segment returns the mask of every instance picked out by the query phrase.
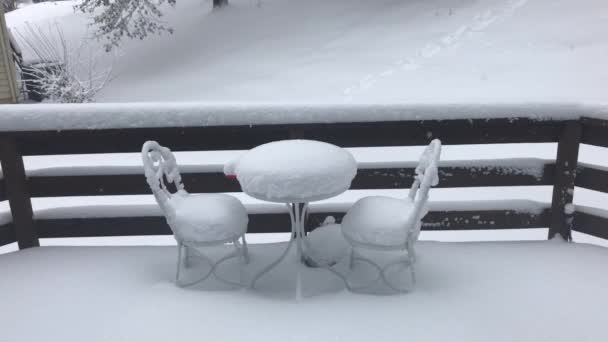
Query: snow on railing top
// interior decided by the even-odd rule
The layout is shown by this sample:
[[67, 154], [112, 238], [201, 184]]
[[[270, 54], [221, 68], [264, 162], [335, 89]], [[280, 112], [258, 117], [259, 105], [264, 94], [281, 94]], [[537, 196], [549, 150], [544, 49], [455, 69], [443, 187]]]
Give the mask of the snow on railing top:
[[[162, 214], [152, 195], [123, 195], [121, 196], [85, 196], [33, 198], [32, 203], [35, 219], [41, 220], [50, 219], [91, 218], [114, 217], [132, 217], [161, 216]], [[551, 189], [547, 187], [500, 187], [496, 188], [477, 188], [476, 199], [466, 200], [457, 194], [462, 194], [461, 189], [432, 189], [433, 194], [429, 201], [429, 210], [434, 211], [511, 210], [523, 213], [539, 214], [545, 209], [550, 208]], [[381, 195], [395, 197], [406, 197], [408, 189], [379, 189], [375, 190], [350, 190], [331, 199], [310, 203], [310, 213], [321, 213], [344, 212], [357, 200], [368, 195]], [[257, 200], [241, 192], [231, 194], [240, 200], [246, 208], [249, 214], [264, 214], [285, 213], [286, 209], [285, 205]], [[6, 201], [0, 203], [0, 226], [12, 222], [9, 205]]]
[[[46, 158], [34, 163], [26, 163], [25, 168], [26, 176], [31, 177], [82, 176], [101, 175], [125, 175], [142, 174], [142, 166], [141, 161], [134, 157], [130, 159], [120, 158], [116, 161], [114, 156], [103, 162], [93, 159], [88, 155], [75, 155], [82, 158], [79, 160], [64, 156], [51, 156], [54, 160], [50, 162], [50, 158]], [[544, 165], [551, 164], [554, 160], [538, 158], [498, 158], [494, 159], [447, 159], [439, 162], [439, 167], [466, 167], [481, 173], [496, 170], [503, 174], [523, 174], [541, 177]], [[184, 174], [193, 173], [218, 173], [223, 172], [225, 163], [230, 159], [209, 161], [204, 159], [207, 154], [201, 153], [199, 160], [189, 159], [179, 163], [180, 172]], [[417, 166], [417, 161], [405, 159], [404, 160], [376, 161], [357, 161], [358, 169], [379, 169], [378, 174], [383, 173], [381, 169], [402, 168], [413, 168]], [[595, 164], [584, 164], [590, 168], [608, 169], [608, 167]], [[238, 155], [240, 151], [236, 153], [226, 153], [226, 155]], [[4, 178], [0, 167], [0, 179]], [[77, 163], [68, 164], [73, 160], [77, 160]]]
[[29, 131], [52, 130], [131, 128], [245, 125], [353, 122], [425, 120], [460, 119], [481, 119], [525, 117], [540, 120], [554, 120], [575, 119], [583, 116], [604, 118], [608, 118], [608, 105], [571, 103], [491, 104], [349, 104], [281, 104], [235, 103], [228, 104], [214, 103], [178, 103], [165, 102], [161, 103], [41, 104], [0, 105], [0, 131]]

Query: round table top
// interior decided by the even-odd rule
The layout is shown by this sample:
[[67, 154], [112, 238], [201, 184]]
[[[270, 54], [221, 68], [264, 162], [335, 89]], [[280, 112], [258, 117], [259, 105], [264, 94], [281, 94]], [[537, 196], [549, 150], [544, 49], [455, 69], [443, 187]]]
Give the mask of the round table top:
[[236, 160], [226, 165], [224, 173], [236, 176], [244, 192], [255, 198], [267, 201], [285, 203], [310, 202], [330, 198], [346, 191], [349, 187], [357, 171], [357, 165], [352, 155], [347, 151], [337, 146], [323, 142], [308, 140], [284, 140], [261, 145], [245, 153]]

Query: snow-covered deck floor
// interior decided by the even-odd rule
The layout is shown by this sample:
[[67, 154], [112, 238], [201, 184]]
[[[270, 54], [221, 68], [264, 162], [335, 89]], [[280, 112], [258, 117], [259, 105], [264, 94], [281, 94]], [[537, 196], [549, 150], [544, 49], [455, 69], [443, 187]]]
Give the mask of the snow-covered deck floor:
[[[608, 249], [591, 245], [544, 242], [447, 243], [443, 242], [419, 242], [418, 282], [416, 291], [405, 295], [381, 296], [353, 294], [341, 289], [325, 270], [307, 269], [303, 272], [305, 299], [293, 300], [293, 264], [287, 261], [260, 285], [260, 291], [237, 290], [211, 291], [177, 288], [172, 283], [175, 261], [175, 247], [44, 247], [0, 255], [0, 316], [2, 341], [193, 341], [404, 341], [599, 341], [605, 339], [605, 314], [608, 307], [608, 272]], [[254, 265], [261, 263], [281, 245], [252, 245]], [[273, 281], [278, 288], [271, 292], [269, 286]]]

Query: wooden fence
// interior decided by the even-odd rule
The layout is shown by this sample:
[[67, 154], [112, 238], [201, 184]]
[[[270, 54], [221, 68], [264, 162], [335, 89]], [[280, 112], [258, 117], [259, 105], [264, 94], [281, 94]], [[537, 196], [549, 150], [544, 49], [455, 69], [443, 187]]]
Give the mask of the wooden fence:
[[[329, 123], [314, 123], [193, 127], [135, 128], [83, 130], [79, 129], [61, 130], [0, 132], [0, 156], [4, 178], [0, 182], [0, 200], [9, 200], [13, 221], [0, 227], [0, 245], [17, 241], [20, 248], [39, 246], [38, 238], [144, 235], [171, 234], [162, 216], [41, 219], [34, 220], [30, 197], [151, 194], [143, 175], [25, 176], [22, 155], [40, 155], [139, 152], [143, 141], [154, 139], [176, 151], [192, 151], [248, 149], [275, 140], [300, 138], [324, 141], [344, 147], [400, 146], [424, 145], [434, 138], [440, 138], [445, 145], [462, 144], [525, 143], [558, 142], [558, 150], [555, 162], [544, 165], [541, 176], [522, 173], [504, 173], [498, 168], [483, 168], [464, 166], [441, 167], [439, 187], [519, 186], [553, 185], [552, 207], [539, 213], [507, 210], [431, 211], [424, 219], [423, 230], [509, 229], [549, 227], [549, 238], [559, 233], [566, 239], [571, 239], [571, 231], [575, 230], [608, 239], [608, 219], [567, 209], [572, 202], [574, 186], [608, 192], [608, 171], [577, 166], [580, 143], [608, 147], [608, 121], [588, 118], [574, 119], [535, 120], [527, 117], [500, 119], [470, 119]], [[410, 187], [413, 172], [412, 168], [379, 168], [375, 169], [360, 169], [352, 185], [352, 189], [385, 189]], [[240, 192], [238, 183], [227, 180], [220, 172], [201, 172], [182, 175], [189, 192]], [[289, 219], [286, 213], [255, 213], [250, 216], [249, 233], [288, 231]], [[329, 214], [339, 217], [344, 213], [311, 213], [310, 222], [317, 222]]]

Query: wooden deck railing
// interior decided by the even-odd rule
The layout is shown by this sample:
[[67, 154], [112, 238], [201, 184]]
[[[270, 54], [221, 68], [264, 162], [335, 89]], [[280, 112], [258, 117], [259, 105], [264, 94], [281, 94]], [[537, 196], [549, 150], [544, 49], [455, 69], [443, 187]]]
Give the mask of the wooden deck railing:
[[[275, 140], [299, 138], [321, 140], [345, 147], [398, 146], [424, 145], [434, 138], [440, 138], [444, 145], [469, 144], [558, 142], [558, 152], [554, 163], [545, 164], [540, 175], [521, 173], [504, 173], [499, 167], [455, 166], [441, 167], [439, 187], [522, 186], [553, 185], [552, 207], [541, 212], [525, 212], [506, 209], [500, 210], [432, 211], [424, 218], [423, 230], [505, 229], [549, 227], [549, 237], [559, 234], [570, 240], [572, 229], [603, 238], [608, 238], [608, 219], [586, 213], [572, 212], [567, 204], [572, 203], [574, 186], [608, 192], [608, 171], [577, 165], [579, 143], [608, 147], [608, 121], [590, 118], [539, 120], [526, 117], [511, 118], [433, 120], [245, 125], [192, 127], [81, 129], [0, 132], [0, 157], [4, 176], [0, 181], [0, 201], [9, 200], [13, 221], [0, 227], [0, 245], [17, 241], [20, 248], [38, 246], [38, 238], [143, 235], [171, 234], [164, 220], [161, 216], [34, 219], [30, 197], [149, 194], [150, 191], [142, 174], [26, 177], [22, 155], [39, 155], [139, 152], [143, 141], [154, 139], [176, 151], [226, 150], [247, 149]], [[410, 168], [384, 168], [360, 169], [352, 185], [352, 189], [385, 189], [409, 187], [414, 171]], [[184, 181], [189, 192], [239, 192], [238, 183], [228, 180], [219, 172], [184, 173]], [[249, 233], [287, 231], [289, 219], [286, 213], [256, 213], [251, 215]], [[329, 214], [339, 217], [344, 213], [312, 212], [310, 222], [317, 222]]]

